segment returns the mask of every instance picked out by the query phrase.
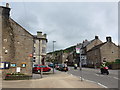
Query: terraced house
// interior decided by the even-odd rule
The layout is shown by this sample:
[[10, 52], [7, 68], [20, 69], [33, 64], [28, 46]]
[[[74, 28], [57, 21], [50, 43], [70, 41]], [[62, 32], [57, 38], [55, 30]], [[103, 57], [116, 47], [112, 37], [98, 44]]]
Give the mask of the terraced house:
[[112, 38], [110, 37], [106, 37], [106, 42], [102, 43], [98, 45], [97, 45], [89, 50], [88, 49], [87, 56], [88, 64], [94, 66], [99, 66], [103, 60], [106, 60], [108, 62], [115, 62], [116, 59], [120, 59], [119, 55], [117, 54], [119, 54], [118, 47], [115, 43], [112, 42]]

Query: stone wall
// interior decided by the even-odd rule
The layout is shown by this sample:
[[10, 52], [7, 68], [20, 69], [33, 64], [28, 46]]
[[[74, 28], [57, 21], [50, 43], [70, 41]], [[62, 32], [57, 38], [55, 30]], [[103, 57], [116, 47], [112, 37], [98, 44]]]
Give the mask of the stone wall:
[[117, 58], [118, 60], [118, 48], [115, 44], [111, 42], [108, 42], [100, 48], [101, 50], [101, 57], [102, 61], [104, 57], [105, 59], [106, 57], [106, 61], [111, 62], [116, 60]]
[[98, 66], [100, 64], [101, 60], [101, 56], [100, 49], [94, 49], [96, 50], [92, 50], [88, 52], [87, 53], [87, 62], [88, 66], [91, 65], [89, 66], [93, 65], [93, 66], [97, 65]]
[[[8, 69], [3, 69], [2, 73], [3, 79], [6, 73], [14, 73], [16, 72], [16, 68], [18, 67], [22, 68], [20, 69], [20, 73], [24, 73], [30, 75], [32, 75], [32, 59], [29, 55], [33, 53], [33, 36], [21, 26], [13, 20], [7, 16], [10, 16], [5, 14], [7, 14], [9, 14], [8, 11], [9, 10], [10, 12], [10, 9], [5, 7], [0, 7], [0, 10], [5, 10], [2, 13], [4, 13], [4, 14], [0, 14], [0, 18], [1, 16], [0, 21], [2, 21], [2, 62], [10, 62], [10, 66], [12, 63], [16, 64], [16, 67], [11, 67]], [[22, 64], [26, 64], [26, 67], [22, 67]], [[7, 11], [7, 13], [4, 12], [6, 11]], [[8, 10], [6, 10], [3, 9], [7, 9]]]

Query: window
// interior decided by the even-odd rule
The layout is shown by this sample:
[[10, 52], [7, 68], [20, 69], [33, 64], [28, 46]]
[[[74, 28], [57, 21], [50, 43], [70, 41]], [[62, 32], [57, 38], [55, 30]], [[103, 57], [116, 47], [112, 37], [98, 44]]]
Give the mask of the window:
[[36, 57], [33, 57], [33, 59], [36, 59]]
[[22, 64], [22, 67], [26, 67], [26, 64]]
[[16, 64], [15, 63], [11, 63], [10, 66], [11, 67], [16, 67]]
[[4, 67], [5, 63], [4, 62], [0, 62], [0, 69], [4, 69]]
[[42, 44], [45, 45], [46, 44], [46, 40], [42, 40]]
[[46, 48], [44, 47], [42, 47], [42, 53], [46, 53]]

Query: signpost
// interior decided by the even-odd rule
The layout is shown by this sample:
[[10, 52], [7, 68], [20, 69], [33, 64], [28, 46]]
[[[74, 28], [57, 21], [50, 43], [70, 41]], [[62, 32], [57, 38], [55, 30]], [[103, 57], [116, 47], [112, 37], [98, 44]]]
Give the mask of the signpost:
[[76, 53], [79, 54], [80, 54], [79, 66], [81, 73], [81, 81], [83, 81], [82, 76], [82, 65], [81, 54], [81, 50], [82, 49], [78, 48], [78, 46], [76, 46]]

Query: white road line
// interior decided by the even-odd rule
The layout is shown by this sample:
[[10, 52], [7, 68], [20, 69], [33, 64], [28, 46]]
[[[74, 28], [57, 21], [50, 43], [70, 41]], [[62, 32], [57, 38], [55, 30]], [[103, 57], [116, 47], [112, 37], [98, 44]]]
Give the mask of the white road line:
[[96, 76], [100, 76], [101, 75], [95, 74]]
[[90, 82], [98, 84], [97, 83], [97, 82], [85, 79], [83, 80]]
[[112, 78], [117, 79], [118, 79], [120, 78], [114, 77]]
[[105, 88], [109, 88], [108, 87], [100, 83], [98, 83], [99, 85]]
[[108, 76], [108, 77], [113, 78], [119, 80], [119, 78], [117, 77]]
[[[109, 88], [108, 87], [100, 83], [98, 83], [94, 81], [82, 78], [82, 81], [83, 80], [94, 83], [99, 85], [105, 88]], [[69, 74], [72, 76], [74, 76], [78, 78], [79, 77], [81, 80], [81, 77], [77, 76], [76, 76], [72, 74], [68, 73]], [[97, 75], [97, 74], [96, 73], [96, 75]]]

